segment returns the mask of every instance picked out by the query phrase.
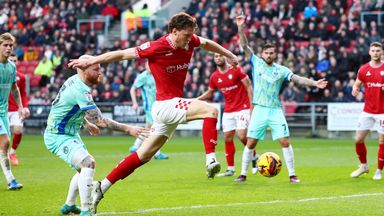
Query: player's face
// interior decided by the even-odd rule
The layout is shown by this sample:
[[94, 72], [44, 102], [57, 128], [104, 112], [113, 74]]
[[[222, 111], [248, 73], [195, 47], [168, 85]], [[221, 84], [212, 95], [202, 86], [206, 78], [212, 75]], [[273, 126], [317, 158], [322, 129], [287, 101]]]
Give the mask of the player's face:
[[214, 61], [217, 66], [220, 67], [224, 66], [226, 63], [226, 59], [223, 55], [219, 54], [216, 53], [214, 56]]
[[371, 60], [376, 61], [380, 61], [381, 59], [381, 57], [383, 53], [383, 49], [379, 47], [373, 47], [375, 46], [371, 47], [370, 46], [369, 53], [369, 54], [371, 58]]
[[175, 37], [176, 46], [179, 48], [185, 48], [187, 44], [188, 44], [191, 39], [192, 36], [194, 32], [194, 29], [192, 28], [185, 28], [187, 29], [178, 30], [174, 29], [173, 33]]
[[13, 49], [13, 46], [14, 44], [12, 40], [5, 40], [0, 46], [0, 54], [1, 52], [2, 56], [9, 57]]
[[93, 65], [89, 67], [85, 70], [86, 79], [92, 84], [98, 84], [101, 78], [102, 72], [101, 74], [100, 65]]
[[261, 56], [265, 62], [269, 65], [271, 65], [275, 60], [277, 56], [276, 53], [275, 48], [268, 48], [264, 50], [263, 49]]

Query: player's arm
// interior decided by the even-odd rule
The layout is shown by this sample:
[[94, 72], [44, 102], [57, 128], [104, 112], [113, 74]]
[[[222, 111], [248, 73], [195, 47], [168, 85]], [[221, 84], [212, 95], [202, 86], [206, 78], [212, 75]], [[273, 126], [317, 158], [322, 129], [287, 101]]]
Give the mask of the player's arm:
[[129, 48], [127, 49], [108, 52], [91, 58], [83, 59], [73, 59], [68, 65], [69, 67], [73, 67], [78, 68], [76, 67], [82, 68], [86, 68], [90, 66], [90, 65], [99, 64], [117, 61], [128, 60], [137, 58], [136, 52], [136, 48]]
[[363, 83], [362, 81], [357, 78], [356, 79], [356, 80], [353, 86], [352, 91], [352, 95], [356, 97], [360, 91], [361, 86]]
[[247, 38], [246, 37], [244, 32], [244, 28], [245, 16], [243, 15], [241, 15], [236, 17], [236, 22], [238, 29], [238, 33], [240, 37], [240, 43], [243, 49], [245, 54], [245, 58], [248, 60], [250, 59], [253, 53], [252, 49], [249, 47]]
[[199, 100], [204, 100], [209, 99], [213, 97], [214, 90], [213, 89], [209, 87], [207, 91], [206, 91], [201, 95], [198, 97], [196, 98]]
[[291, 82], [292, 81], [299, 86], [308, 86], [317, 87], [322, 89], [326, 87], [328, 82], [324, 79], [316, 80], [318, 81], [313, 80], [293, 74], [291, 78]]
[[102, 114], [100, 110], [96, 107], [97, 108], [87, 110], [85, 113], [86, 113], [86, 118], [90, 121], [97, 125], [99, 127], [104, 128], [108, 128], [113, 130], [120, 131], [124, 132], [132, 136], [139, 137], [137, 138], [143, 139], [147, 137], [148, 135], [148, 130], [144, 128], [135, 126], [131, 126], [126, 124], [123, 124], [108, 118], [105, 118]]
[[133, 84], [130, 90], [130, 93], [132, 101], [133, 105], [132, 103], [132, 107], [137, 113], [138, 107], [138, 105], [136, 95], [136, 91], [137, 89]]
[[252, 101], [253, 97], [253, 91], [251, 81], [247, 75], [246, 77], [241, 80], [241, 81], [245, 87], [247, 92], [248, 97], [250, 102], [250, 107], [251, 105], [250, 109], [253, 110], [253, 105]]
[[22, 103], [19, 89], [16, 83], [16, 82], [12, 84], [11, 89], [12, 94], [16, 103], [18, 107], [18, 111], [21, 119], [23, 120], [25, 117], [25, 111], [23, 109], [23, 105]]
[[30, 115], [30, 111], [28, 107], [28, 101], [26, 91], [26, 81], [24, 76], [21, 76], [20, 79], [20, 84], [19, 88], [21, 99], [23, 106], [23, 107], [25, 114], [25, 118], [28, 118]]
[[220, 54], [226, 57], [227, 57], [228, 63], [236, 67], [238, 64], [237, 56], [235, 55], [231, 52], [215, 42], [211, 40], [205, 38], [199, 37], [200, 43], [200, 47], [208, 51]]

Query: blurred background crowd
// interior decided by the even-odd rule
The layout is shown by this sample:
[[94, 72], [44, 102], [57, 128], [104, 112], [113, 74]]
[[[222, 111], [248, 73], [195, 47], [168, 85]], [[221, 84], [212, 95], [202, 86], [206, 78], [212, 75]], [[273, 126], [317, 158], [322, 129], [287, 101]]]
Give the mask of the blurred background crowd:
[[[259, 53], [260, 44], [268, 41], [277, 44], [278, 56], [276, 62], [287, 66], [295, 73], [314, 79], [325, 78], [331, 82], [326, 90], [300, 88], [289, 82], [282, 91], [281, 98], [283, 102], [363, 102], [363, 93], [355, 98], [351, 94], [352, 88], [359, 66], [369, 61], [368, 49], [371, 42], [384, 40], [384, 28], [378, 25], [376, 17], [367, 16], [365, 22], [360, 22], [360, 14], [365, 11], [384, 11], [384, 0], [319, 0], [315, 1], [299, 0], [263, 0], [245, 1], [223, 0], [192, 0], [189, 6], [183, 9], [197, 19], [199, 26], [197, 34], [215, 41], [238, 55], [245, 72], [251, 75], [251, 65], [243, 59], [243, 51], [239, 45], [235, 17], [242, 12], [246, 17], [246, 33], [251, 46], [255, 53]], [[116, 41], [108, 47], [101, 41], [97, 31], [86, 28], [78, 28], [76, 21], [89, 18], [108, 17], [111, 22], [111, 27], [119, 20], [122, 12], [128, 9], [135, 13], [130, 6], [134, 1], [106, 1], [96, 0], [74, 1], [44, 0], [34, 1], [9, 0], [1, 2], [0, 19], [0, 33], [9, 31], [17, 37], [17, 46], [15, 50], [19, 60], [17, 65], [19, 71], [27, 74], [29, 79], [29, 92], [30, 104], [50, 104], [62, 84], [74, 71], [67, 68], [68, 61], [86, 53], [94, 55], [113, 50], [136, 46], [146, 41], [156, 39], [167, 33], [167, 28], [157, 29], [152, 35], [140, 28], [130, 28], [127, 41]], [[143, 61], [127, 61], [101, 65], [104, 75], [99, 85], [94, 88], [92, 94], [96, 102], [131, 102], [129, 90], [137, 74], [144, 70]], [[210, 74], [216, 69], [213, 60], [213, 55], [198, 48], [194, 54], [186, 81], [185, 98], [197, 97], [205, 91], [208, 85]], [[222, 95], [216, 92], [213, 101], [223, 102]]]

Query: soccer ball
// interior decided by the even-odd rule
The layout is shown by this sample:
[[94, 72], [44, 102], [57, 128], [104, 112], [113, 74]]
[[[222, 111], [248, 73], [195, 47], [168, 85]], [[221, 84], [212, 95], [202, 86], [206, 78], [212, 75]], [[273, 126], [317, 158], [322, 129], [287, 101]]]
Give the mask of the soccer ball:
[[280, 171], [282, 166], [282, 162], [279, 156], [279, 155], [276, 154], [272, 152], [265, 152], [267, 153], [263, 153], [258, 159], [257, 162], [257, 166], [260, 173], [262, 175], [266, 177], [273, 177], [277, 175]]

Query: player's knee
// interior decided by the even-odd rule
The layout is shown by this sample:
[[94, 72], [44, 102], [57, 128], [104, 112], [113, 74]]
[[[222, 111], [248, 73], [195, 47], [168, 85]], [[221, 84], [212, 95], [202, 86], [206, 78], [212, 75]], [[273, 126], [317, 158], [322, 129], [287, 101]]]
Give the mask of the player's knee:
[[207, 109], [206, 113], [207, 113], [206, 117], [213, 118], [217, 118], [218, 116], [218, 109], [214, 107], [210, 106], [207, 106], [206, 111]]
[[284, 138], [280, 140], [280, 144], [282, 148], [286, 148], [289, 147], [290, 143], [289, 144], [289, 139]]
[[9, 140], [1, 140], [0, 142], [0, 146], [1, 150], [6, 151], [8, 151], [10, 144]]
[[143, 164], [149, 162], [153, 156], [154, 155], [149, 153], [146, 153], [138, 155], [140, 160]]
[[356, 135], [354, 139], [354, 142], [358, 144], [365, 142], [364, 141], [364, 137], [357, 135]]
[[22, 134], [23, 130], [21, 127], [15, 127], [14, 130], [14, 134]]
[[93, 157], [89, 155], [87, 157], [82, 160], [80, 164], [81, 166], [81, 168], [86, 168], [95, 169], [96, 163]]
[[248, 148], [249, 149], [254, 149], [256, 147], [257, 141], [256, 139], [248, 139], [246, 145]]
[[246, 143], [247, 141], [247, 139], [246, 134], [238, 134], [238, 138], [242, 143]]

